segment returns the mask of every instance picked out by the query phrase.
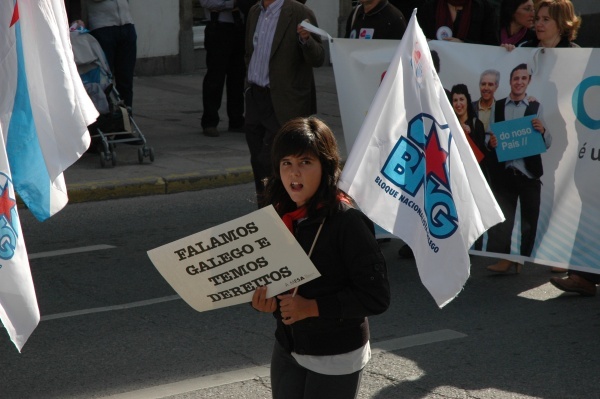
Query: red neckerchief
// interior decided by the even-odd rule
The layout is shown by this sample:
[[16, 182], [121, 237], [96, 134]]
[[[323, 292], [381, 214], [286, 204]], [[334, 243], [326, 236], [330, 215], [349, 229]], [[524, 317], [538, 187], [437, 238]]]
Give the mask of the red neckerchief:
[[306, 218], [307, 212], [307, 210], [305, 206], [296, 209], [295, 211], [287, 213], [282, 216], [282, 220], [284, 223], [288, 228], [293, 235], [294, 232], [293, 225], [294, 221], [301, 219]]
[[[294, 233], [293, 224], [295, 220], [303, 219], [307, 217], [307, 211], [306, 206], [301, 206], [303, 207], [298, 208], [294, 211], [286, 213], [287, 214], [282, 215], [282, 220], [288, 228], [292, 234]], [[339, 193], [337, 198], [341, 201], [349, 205], [353, 205], [351, 201], [344, 193]], [[322, 203], [316, 208], [318, 209], [322, 207]]]

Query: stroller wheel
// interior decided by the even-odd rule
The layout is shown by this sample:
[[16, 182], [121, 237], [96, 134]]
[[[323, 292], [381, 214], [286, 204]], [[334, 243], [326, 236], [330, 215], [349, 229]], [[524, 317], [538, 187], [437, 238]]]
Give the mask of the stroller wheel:
[[112, 151], [111, 154], [111, 160], [113, 168], [115, 165], [116, 167], [117, 159], [116, 152], [114, 151]]
[[138, 148], [137, 152], [138, 154], [138, 160], [140, 164], [142, 164], [144, 159], [144, 150], [142, 148]]
[[106, 165], [106, 156], [105, 152], [101, 151], [100, 154], [100, 163], [102, 168], [104, 168]]
[[149, 158], [151, 162], [154, 162], [154, 152], [153, 147], [149, 147], [148, 150]]

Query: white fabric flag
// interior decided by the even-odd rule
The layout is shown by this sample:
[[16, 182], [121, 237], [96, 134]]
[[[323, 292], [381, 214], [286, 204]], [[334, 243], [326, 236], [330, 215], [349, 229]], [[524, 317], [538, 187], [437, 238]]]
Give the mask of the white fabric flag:
[[[0, 319], [7, 330], [10, 338], [17, 348], [19, 352], [39, 322], [40, 316], [23, 236], [20, 224], [7, 155], [5, 149], [3, 137], [1, 137], [0, 146], [0, 242], [3, 242], [0, 246]], [[0, 135], [3, 136], [2, 129], [0, 125]]]
[[426, 39], [417, 23], [415, 10], [397, 51], [377, 92], [346, 162], [339, 186], [354, 198], [363, 211], [378, 225], [404, 240], [413, 250], [421, 279], [439, 307], [443, 307], [459, 293], [468, 277], [470, 264], [468, 250], [474, 241], [489, 228], [503, 220], [503, 216], [482, 173], [436, 73]]
[[17, 191], [30, 210], [38, 219], [43, 220], [62, 209], [68, 200], [66, 187], [62, 173], [83, 154], [91, 141], [86, 127], [95, 121], [98, 114], [87, 94], [77, 72], [69, 39], [69, 31], [64, 2], [59, 0], [4, 0], [0, 2], [0, 134], [0, 235], [0, 319], [19, 351], [37, 325], [40, 317], [23, 237], [18, 218], [14, 190]]
[[4, 131], [4, 138], [13, 176], [15, 188], [32, 213], [40, 220], [44, 220], [64, 207], [68, 200], [65, 182], [62, 173], [84, 153], [91, 141], [86, 127], [95, 121], [98, 114], [84, 88], [76, 68], [70, 43], [68, 23], [63, 0], [6, 0], [0, 6], [0, 92], [4, 94], [0, 102], [0, 122]]

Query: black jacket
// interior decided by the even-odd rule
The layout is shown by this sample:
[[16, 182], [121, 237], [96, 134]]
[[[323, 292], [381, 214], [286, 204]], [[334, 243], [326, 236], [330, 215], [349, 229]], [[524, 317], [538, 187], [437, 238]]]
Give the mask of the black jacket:
[[345, 38], [360, 38], [361, 29], [372, 29], [374, 35], [369, 39], [392, 39], [401, 40], [406, 28], [406, 21], [404, 16], [397, 8], [390, 4], [387, 0], [383, 0], [368, 13], [364, 13], [364, 7], [360, 5], [353, 9], [347, 20]]
[[[500, 45], [498, 13], [490, 3], [486, 0], [472, 0], [471, 7], [471, 18], [470, 25], [467, 37], [460, 39], [468, 43], [494, 45]], [[417, 17], [418, 21], [426, 37], [430, 39], [436, 39], [437, 28], [436, 23], [436, 12], [438, 2], [443, 0], [427, 0], [418, 8]]]
[[[297, 295], [318, 301], [319, 317], [308, 318], [287, 326], [282, 323], [279, 308], [274, 314], [277, 320], [276, 339], [286, 350], [300, 354], [321, 356], [342, 354], [358, 349], [369, 340], [368, 316], [382, 313], [388, 308], [390, 300], [390, 291], [385, 260], [375, 239], [372, 222], [358, 210], [343, 204], [340, 211], [326, 219], [312, 254], [311, 260], [322, 276], [299, 287]], [[311, 246], [323, 217], [314, 217], [300, 222], [296, 228], [295, 235], [297, 240], [307, 253]]]

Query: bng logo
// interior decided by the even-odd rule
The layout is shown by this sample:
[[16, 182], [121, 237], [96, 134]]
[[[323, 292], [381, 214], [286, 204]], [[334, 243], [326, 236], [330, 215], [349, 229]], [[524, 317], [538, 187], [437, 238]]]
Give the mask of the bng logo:
[[[389, 181], [414, 198], [421, 189], [425, 189], [424, 198], [424, 212], [426, 216], [427, 226], [430, 235], [439, 239], [446, 238], [454, 234], [458, 228], [458, 216], [450, 184], [449, 164], [450, 148], [452, 144], [452, 135], [447, 125], [442, 126], [431, 116], [427, 114], [419, 114], [409, 122], [406, 136], [401, 137], [388, 157], [381, 172]], [[442, 142], [440, 132], [447, 131], [447, 142]]]
[[17, 228], [18, 218], [16, 202], [13, 188], [11, 180], [4, 174], [0, 172], [0, 260], [10, 260], [14, 255], [18, 240]]

